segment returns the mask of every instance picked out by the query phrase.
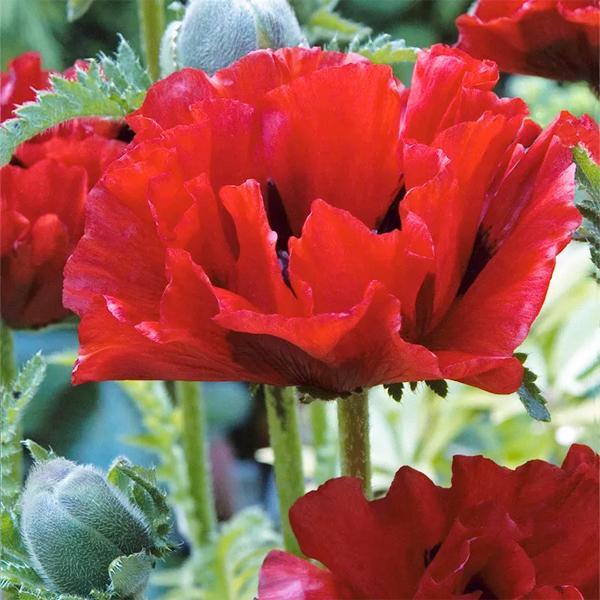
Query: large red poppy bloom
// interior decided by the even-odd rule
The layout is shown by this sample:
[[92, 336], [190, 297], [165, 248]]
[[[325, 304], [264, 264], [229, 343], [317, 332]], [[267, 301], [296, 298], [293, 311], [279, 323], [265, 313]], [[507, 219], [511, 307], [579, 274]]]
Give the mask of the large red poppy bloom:
[[597, 88], [599, 79], [600, 35], [600, 0], [478, 0], [473, 10], [457, 19], [456, 24], [459, 30], [459, 47], [476, 57], [495, 60], [502, 71], [541, 76], [553, 79], [570, 81], [585, 80]]
[[374, 65], [358, 56], [298, 48], [255, 52], [212, 77], [187, 68], [152, 86], [141, 109], [130, 119], [138, 143], [110, 167], [89, 198], [85, 235], [66, 267], [65, 304], [81, 316], [79, 357], [74, 373], [75, 381], [124, 379], [246, 380], [281, 385], [306, 385], [337, 392], [388, 382], [446, 378], [459, 380], [496, 392], [513, 392], [521, 383], [522, 367], [513, 356], [542, 305], [557, 253], [566, 245], [581, 219], [573, 204], [574, 169], [569, 148], [583, 128], [598, 136], [593, 122], [579, 122], [566, 114], [545, 132], [525, 119], [526, 107], [520, 99], [500, 99], [490, 91], [498, 79], [495, 64], [476, 60], [458, 50], [437, 46], [419, 56], [411, 90], [404, 89], [386, 66]]
[[[88, 190], [96, 183], [104, 168], [122, 152], [125, 144], [115, 138], [123, 126], [98, 119], [88, 119], [69, 122], [51, 130], [18, 147], [10, 164], [0, 169], [0, 198], [2, 223], [1, 240], [1, 316], [11, 327], [36, 327], [60, 320], [68, 314], [62, 303], [62, 274], [65, 262], [83, 232], [84, 203]], [[7, 72], [1, 75], [0, 107], [3, 121], [13, 116], [15, 106], [35, 99], [35, 90], [49, 88], [49, 72], [42, 69], [39, 54], [27, 52], [11, 62]]]
[[599, 598], [598, 546], [599, 457], [587, 446], [573, 445], [560, 468], [540, 460], [531, 461], [515, 470], [503, 468], [484, 457], [454, 457], [451, 489], [438, 487], [420, 472], [408, 467], [399, 470], [386, 496], [369, 503], [362, 494], [360, 480], [346, 477], [331, 480], [298, 500], [290, 511], [290, 521], [303, 554], [322, 563], [326, 569], [281, 551], [272, 551], [267, 557], [260, 572], [259, 600], [442, 599], [513, 598], [580, 600]]

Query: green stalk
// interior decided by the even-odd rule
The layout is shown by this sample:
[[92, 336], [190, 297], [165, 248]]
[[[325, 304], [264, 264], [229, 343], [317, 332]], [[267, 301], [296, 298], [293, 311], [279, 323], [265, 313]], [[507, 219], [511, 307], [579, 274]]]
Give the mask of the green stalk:
[[175, 383], [175, 394], [182, 413], [182, 443], [188, 477], [190, 494], [194, 504], [193, 512], [196, 523], [194, 534], [197, 547], [201, 547], [209, 543], [216, 529], [216, 517], [209, 459], [204, 404], [198, 383], [181, 381]]
[[363, 487], [366, 497], [370, 498], [372, 494], [371, 485], [371, 474], [369, 428], [368, 395], [368, 389], [360, 393], [355, 393], [348, 397], [338, 399], [338, 424], [342, 475], [362, 478]]
[[0, 382], [3, 386], [7, 386], [14, 381], [17, 373], [15, 356], [14, 355], [14, 346], [12, 333], [8, 326], [0, 322]]
[[310, 423], [312, 431], [312, 440], [315, 456], [315, 464], [314, 481], [318, 485], [335, 476], [337, 453], [337, 448], [333, 434], [334, 432], [328, 421], [328, 406], [326, 401], [318, 400], [314, 400], [309, 405]]
[[285, 388], [265, 386], [265, 395], [270, 441], [274, 456], [274, 465], [275, 479], [278, 496], [282, 531], [286, 550], [297, 555], [301, 555], [298, 543], [291, 529], [288, 513], [290, 508], [297, 499], [304, 494], [304, 478], [302, 460], [302, 449], [299, 429], [297, 408], [293, 388]]
[[150, 75], [153, 80], [159, 79], [160, 74], [159, 59], [161, 39], [166, 25], [165, 17], [164, 0], [138, 0], [138, 11], [140, 26], [140, 36], [147, 67]]

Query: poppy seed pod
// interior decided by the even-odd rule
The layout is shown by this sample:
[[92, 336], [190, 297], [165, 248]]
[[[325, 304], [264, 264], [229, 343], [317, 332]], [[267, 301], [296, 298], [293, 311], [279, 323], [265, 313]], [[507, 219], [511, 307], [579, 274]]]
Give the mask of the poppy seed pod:
[[60, 457], [40, 463], [34, 468], [28, 478], [23, 495], [22, 506], [22, 534], [35, 569], [53, 589], [59, 592], [86, 595], [93, 589], [103, 590], [110, 584], [109, 567], [112, 561], [120, 556], [133, 554], [152, 547], [148, 524], [141, 512], [128, 501], [119, 490], [107, 482], [100, 471], [88, 466], [81, 466]]
[[175, 62], [181, 67], [193, 67], [201, 69], [211, 74], [253, 51], [258, 49], [287, 47], [298, 45], [302, 39], [300, 27], [293, 11], [285, 0], [193, 0], [187, 9], [177, 36]]

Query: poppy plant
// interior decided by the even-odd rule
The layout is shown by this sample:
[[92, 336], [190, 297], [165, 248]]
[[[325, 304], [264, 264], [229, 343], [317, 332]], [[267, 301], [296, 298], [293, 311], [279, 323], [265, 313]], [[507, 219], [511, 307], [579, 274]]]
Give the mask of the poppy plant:
[[272, 551], [265, 560], [260, 574], [259, 600], [333, 600], [435, 598], [480, 598], [581, 599], [598, 597], [598, 528], [598, 455], [586, 446], [573, 445], [560, 468], [541, 460], [534, 460], [512, 471], [480, 456], [454, 458], [451, 488], [438, 487], [423, 474], [409, 467], [399, 469], [386, 497], [369, 502], [364, 498], [358, 479], [344, 477], [331, 480], [298, 500], [290, 510], [290, 520], [303, 554], [324, 564], [325, 569], [283, 551]]
[[339, 393], [383, 383], [449, 378], [503, 394], [518, 389], [524, 371], [512, 352], [523, 341], [542, 304], [558, 252], [566, 245], [582, 219], [573, 204], [574, 174], [570, 146], [577, 141], [581, 127], [597, 138], [597, 125], [579, 122], [566, 113], [545, 131], [527, 119], [523, 101], [499, 98], [491, 91], [498, 78], [496, 65], [440, 45], [420, 53], [410, 90], [403, 87], [387, 66], [375, 65], [356, 55], [300, 48], [256, 52], [212, 76], [186, 68], [155, 84], [129, 122], [137, 138], [125, 155], [113, 163], [91, 193], [87, 207], [86, 232], [66, 266], [65, 305], [80, 315], [80, 351], [73, 380], [134, 379], [240, 380], [281, 385], [304, 385]]
[[458, 17], [456, 22], [459, 32], [458, 46], [474, 56], [496, 61], [500, 69], [507, 72], [534, 75], [553, 79], [570, 81], [585, 80], [598, 89], [600, 46], [600, 5], [598, 0], [478, 0], [471, 12]]
[[[97, 181], [105, 167], [123, 151], [125, 143], [116, 139], [123, 125], [97, 119], [86, 119], [68, 122], [40, 135], [18, 147], [9, 165], [0, 169], [2, 228], [1, 263], [2, 279], [1, 291], [2, 319], [12, 327], [36, 327], [60, 320], [69, 314], [62, 304], [63, 267], [83, 231], [84, 205], [87, 192]], [[39, 54], [26, 53], [10, 62], [7, 73], [2, 73], [1, 112], [3, 121], [14, 116], [15, 106], [35, 99], [35, 91], [49, 88], [49, 72], [42, 69]], [[65, 75], [74, 76], [76, 70], [70, 69]]]

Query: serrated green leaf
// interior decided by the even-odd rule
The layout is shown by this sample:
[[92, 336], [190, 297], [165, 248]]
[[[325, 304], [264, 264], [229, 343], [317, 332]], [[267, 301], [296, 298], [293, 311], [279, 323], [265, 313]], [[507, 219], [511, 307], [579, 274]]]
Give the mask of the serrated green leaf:
[[573, 149], [573, 157], [576, 164], [576, 180], [586, 195], [575, 202], [584, 219], [580, 232], [583, 238], [589, 243], [591, 258], [596, 270], [594, 275], [600, 281], [600, 166], [596, 164], [586, 149], [581, 145]]
[[111, 562], [109, 568], [110, 586], [110, 590], [122, 598], [133, 598], [138, 597], [145, 590], [154, 561], [149, 555], [144, 552], [119, 557]]
[[97, 59], [89, 61], [87, 70], [76, 68], [77, 76], [75, 80], [68, 80], [56, 73], [51, 76], [51, 89], [38, 92], [36, 102], [28, 102], [15, 109], [16, 117], [5, 121], [0, 127], [0, 166], [8, 163], [18, 145], [56, 125], [75, 118], [88, 117], [100, 117], [114, 119], [120, 119], [139, 107], [150, 83], [150, 79], [125, 39], [121, 38], [114, 59], [101, 54]]
[[368, 36], [371, 32], [371, 28], [363, 24], [344, 18], [333, 10], [331, 6], [323, 6], [312, 13], [307, 23], [307, 31], [311, 40], [319, 40], [323, 39], [329, 41], [336, 39], [342, 41], [349, 41], [353, 39], [362, 39]]
[[403, 394], [404, 388], [403, 383], [396, 383], [392, 384], [384, 384], [384, 388], [387, 392], [389, 396], [397, 402], [401, 402]]
[[417, 59], [419, 48], [405, 46], [407, 45], [403, 39], [395, 40], [388, 34], [381, 34], [374, 39], [370, 40], [363, 44], [357, 44], [355, 40], [350, 46], [350, 50], [364, 56], [376, 64], [386, 64], [390, 65], [403, 62], [415, 62]]
[[447, 397], [448, 389], [448, 383], [444, 380], [426, 380], [425, 383], [435, 394], [443, 398]]
[[28, 439], [23, 441], [22, 443], [27, 449], [31, 455], [35, 463], [43, 462], [51, 459], [57, 457], [52, 450], [47, 450], [32, 440]]
[[[543, 397], [539, 388], [535, 383], [537, 379], [537, 375], [524, 366], [523, 381], [517, 392], [520, 399], [529, 415], [536, 420], [546, 422], [550, 422], [551, 416], [546, 406], [546, 401]], [[515, 356], [523, 365], [527, 355], [522, 353], [516, 353]]]
[[83, 16], [88, 10], [94, 1], [95, 0], [67, 0], [67, 18], [69, 22], [73, 22]]
[[23, 413], [28, 404], [35, 394], [45, 375], [46, 364], [39, 352], [25, 364], [12, 383], [0, 386], [0, 416], [2, 424], [2, 434], [0, 442], [0, 468], [2, 472], [2, 483], [0, 497], [1, 503], [9, 507], [14, 503], [19, 492], [21, 484], [21, 470], [19, 466], [21, 457], [20, 434], [20, 425]]

